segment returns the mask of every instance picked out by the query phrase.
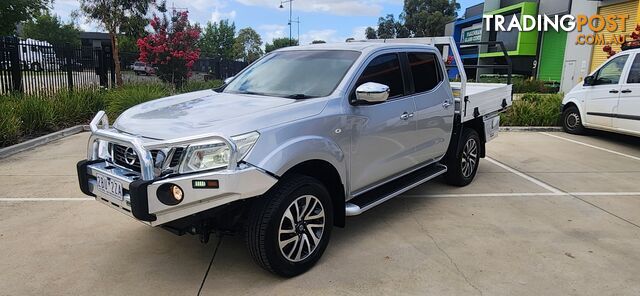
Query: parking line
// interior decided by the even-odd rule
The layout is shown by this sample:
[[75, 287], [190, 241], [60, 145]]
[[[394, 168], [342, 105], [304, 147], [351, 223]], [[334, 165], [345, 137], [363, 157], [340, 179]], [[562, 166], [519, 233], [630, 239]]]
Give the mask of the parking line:
[[600, 147], [582, 142], [567, 138], [551, 134], [544, 132], [539, 133], [541, 134], [559, 139], [577, 144], [596, 149], [614, 154], [625, 157], [640, 161], [640, 157], [635, 156], [608, 149], [606, 148]]
[[485, 161], [486, 160], [504, 169], [525, 179], [549, 191], [553, 193], [563, 193], [562, 191], [541, 181], [530, 176], [517, 170], [506, 165], [489, 157], [485, 157]]
[[565, 192], [553, 193], [548, 193], [481, 193], [459, 194], [418, 194], [402, 195], [400, 196], [407, 197], [441, 198], [476, 197], [524, 197], [547, 196], [575, 196], [573, 197], [582, 196], [640, 196], [640, 192]]

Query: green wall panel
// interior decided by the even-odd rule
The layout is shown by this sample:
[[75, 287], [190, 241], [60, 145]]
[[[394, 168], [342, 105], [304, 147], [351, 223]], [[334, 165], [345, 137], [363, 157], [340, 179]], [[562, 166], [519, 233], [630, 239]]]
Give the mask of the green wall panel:
[[564, 58], [567, 36], [567, 32], [563, 31], [558, 32], [551, 30], [544, 33], [543, 34], [542, 46], [540, 56], [538, 63], [538, 78], [539, 80], [560, 82], [564, 63]]

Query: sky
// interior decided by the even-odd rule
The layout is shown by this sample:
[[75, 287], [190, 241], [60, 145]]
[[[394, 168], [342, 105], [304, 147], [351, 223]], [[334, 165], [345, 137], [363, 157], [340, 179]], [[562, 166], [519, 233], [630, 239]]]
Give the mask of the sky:
[[[376, 26], [378, 17], [393, 13], [396, 18], [402, 12], [403, 0], [292, 0], [293, 20], [300, 19], [299, 30], [301, 44], [307, 44], [315, 40], [323, 40], [327, 42], [342, 42], [348, 38], [364, 39], [364, 31], [367, 26]], [[188, 10], [190, 21], [205, 24], [209, 21], [215, 22], [225, 18], [235, 22], [236, 30], [247, 27], [253, 27], [261, 36], [263, 42], [270, 42], [273, 38], [284, 37], [289, 37], [289, 28], [287, 24], [289, 19], [289, 3], [283, 3], [284, 9], [279, 8], [281, 0], [167, 0], [167, 6]], [[55, 0], [53, 8], [53, 12], [65, 20], [69, 20], [71, 12], [78, 9], [79, 4], [77, 0]], [[95, 23], [88, 22], [84, 19], [79, 19], [78, 24], [84, 31], [102, 31], [100, 27]], [[457, 14], [462, 15], [465, 8], [483, 2], [483, 0], [458, 0], [462, 8]], [[294, 39], [298, 37], [298, 24], [294, 22], [292, 27], [292, 35]]]

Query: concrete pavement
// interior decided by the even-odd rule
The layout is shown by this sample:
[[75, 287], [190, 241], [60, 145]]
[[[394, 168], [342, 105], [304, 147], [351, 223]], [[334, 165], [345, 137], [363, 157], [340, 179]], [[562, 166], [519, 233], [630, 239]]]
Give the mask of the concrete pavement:
[[[330, 245], [317, 266], [307, 273], [292, 279], [277, 278], [254, 265], [240, 238], [224, 236], [202, 291], [203, 295], [319, 295], [330, 294], [347, 295], [370, 294], [439, 295], [638, 295], [640, 291], [640, 140], [619, 136], [573, 136], [562, 133], [503, 133], [487, 147], [489, 159], [483, 160], [476, 181], [465, 188], [451, 188], [438, 180], [428, 183], [359, 216], [347, 219], [347, 228], [334, 230]], [[77, 188], [74, 163], [84, 157], [87, 134], [79, 134], [0, 161], [0, 276], [0, 295], [123, 295], [193, 295], [197, 293], [216, 245], [216, 239], [204, 246], [193, 236], [178, 237], [161, 229], [150, 228], [84, 197]]]

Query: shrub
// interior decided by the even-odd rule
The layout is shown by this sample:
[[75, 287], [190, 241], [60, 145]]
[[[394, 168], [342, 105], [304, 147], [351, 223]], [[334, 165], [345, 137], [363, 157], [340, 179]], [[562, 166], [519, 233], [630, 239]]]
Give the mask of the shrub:
[[0, 104], [0, 147], [4, 147], [17, 142], [20, 137], [20, 120], [16, 113], [15, 106], [14, 102], [10, 101], [2, 101]]
[[[43, 97], [32, 95], [10, 95], [0, 96], [0, 147], [12, 145], [23, 139], [35, 137], [49, 132], [66, 128], [80, 124], [87, 124], [98, 110], [106, 110], [111, 121], [115, 120], [120, 113], [133, 106], [144, 102], [164, 97], [174, 93], [170, 85], [157, 83], [145, 84], [132, 84], [113, 89], [103, 90], [96, 90], [90, 89], [59, 92], [49, 97]], [[209, 81], [189, 82], [177, 90], [181, 92], [190, 92], [199, 90], [215, 88], [223, 84], [220, 80]]]
[[19, 96], [13, 98], [16, 113], [20, 120], [20, 124], [23, 134], [30, 134], [37, 135], [56, 130], [56, 112], [54, 106], [54, 102], [52, 99], [38, 96]]
[[560, 107], [562, 100], [562, 95], [558, 94], [524, 94], [521, 99], [514, 101], [512, 106], [501, 118], [501, 123], [506, 126], [558, 126], [561, 114]]
[[195, 81], [191, 82], [191, 81], [181, 87], [179, 90], [182, 93], [192, 92], [195, 91], [207, 89], [214, 89], [219, 87], [224, 83], [220, 80], [213, 80], [209, 81]]
[[171, 94], [170, 90], [166, 85], [160, 84], [134, 84], [125, 86], [112, 90], [106, 92], [106, 99], [107, 103], [106, 110], [108, 116], [111, 120], [115, 120], [116, 117], [127, 109], [144, 102], [167, 96]]

